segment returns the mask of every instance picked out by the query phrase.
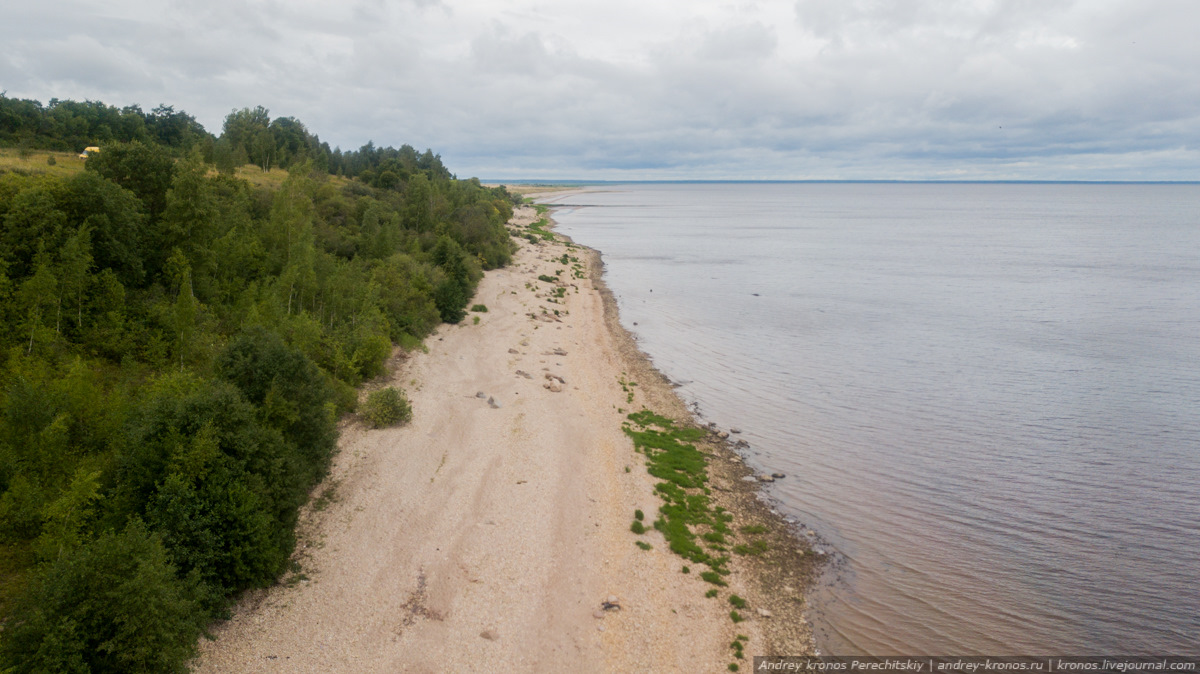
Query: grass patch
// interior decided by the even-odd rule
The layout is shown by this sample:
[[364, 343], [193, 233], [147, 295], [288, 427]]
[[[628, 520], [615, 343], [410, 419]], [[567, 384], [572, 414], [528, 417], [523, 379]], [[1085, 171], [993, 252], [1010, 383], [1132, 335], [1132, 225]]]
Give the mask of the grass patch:
[[647, 551], [652, 549], [652, 545], [643, 541], [636, 541], [635, 544], [640, 548]]
[[640, 521], [635, 520], [631, 525], [630, 529], [634, 533], [638, 535], [644, 534], [647, 530], [643, 523]]
[[705, 598], [714, 598], [718, 596], [719, 592], [716, 588], [713, 588], [708, 590], [705, 594]]
[[1, 148], [0, 153], [0, 175], [9, 171], [25, 175], [52, 175], [64, 177], [76, 174], [84, 170], [85, 159], [79, 159], [76, 153], [41, 150], [27, 150], [23, 151], [19, 148]]
[[747, 544], [739, 544], [734, 546], [733, 550], [736, 554], [748, 556], [755, 556], [760, 555], [769, 550], [769, 544], [764, 540], [760, 539], [756, 539]]
[[[537, 238], [529, 239], [534, 242], [539, 238], [546, 241], [555, 241], [555, 235], [544, 228], [550, 224], [548, 218], [543, 217], [528, 226], [528, 232]], [[544, 211], [539, 212], [544, 214]]]
[[639, 521], [644, 521], [644, 513], [641, 509], [636, 509], [634, 515], [635, 519]]
[[471, 311], [474, 312], [484, 313], [488, 312], [488, 308], [483, 304], [476, 304], [471, 307]]
[[731, 610], [729, 615], [732, 621], [736, 624], [741, 622], [746, 619], [736, 610]]
[[[712, 584], [723, 587], [727, 586], [727, 583], [722, 579], [721, 575], [713, 571], [705, 571], [700, 574], [700, 577], [704, 580]], [[710, 590], [710, 592], [717, 592], [714, 590]]]
[[758, 535], [763, 534], [767, 532], [767, 528], [762, 525], [752, 525], [750, 526], [741, 527], [740, 531], [745, 534]]
[[735, 607], [735, 608], [742, 609], [746, 608], [747, 603], [744, 599], [739, 596], [735, 594], [731, 594], [728, 599], [729, 603]]
[[558, 277], [542, 274], [538, 276], [538, 280], [547, 283], [555, 283], [558, 281]]

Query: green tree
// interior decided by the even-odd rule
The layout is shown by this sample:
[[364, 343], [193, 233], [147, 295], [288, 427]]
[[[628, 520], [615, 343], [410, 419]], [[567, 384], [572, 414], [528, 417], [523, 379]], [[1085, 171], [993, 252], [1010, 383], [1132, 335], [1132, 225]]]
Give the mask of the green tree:
[[134, 141], [127, 143], [115, 143], [102, 146], [101, 152], [90, 155], [85, 165], [86, 169], [94, 172], [133, 192], [144, 205], [151, 219], [156, 220], [166, 207], [166, 196], [174, 178], [175, 160], [169, 151], [161, 146]]
[[75, 305], [76, 313], [75, 325], [80, 329], [83, 325], [84, 292], [91, 286], [91, 271], [93, 267], [93, 258], [91, 252], [91, 229], [86, 223], [67, 238], [59, 254], [59, 266], [60, 294], [72, 300]]
[[179, 579], [159, 538], [136, 521], [119, 534], [106, 533], [92, 543], [77, 548], [40, 571], [16, 601], [0, 645], [0, 662], [16, 671], [76, 673], [186, 672], [186, 661], [194, 655], [196, 641], [207, 618], [198, 603], [199, 590], [195, 582]]

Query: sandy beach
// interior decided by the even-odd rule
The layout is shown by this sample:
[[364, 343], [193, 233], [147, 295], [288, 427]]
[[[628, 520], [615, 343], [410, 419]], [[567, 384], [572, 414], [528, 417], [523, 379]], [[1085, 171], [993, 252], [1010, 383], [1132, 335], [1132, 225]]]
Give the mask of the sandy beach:
[[[756, 493], [748, 471], [722, 441], [705, 445], [714, 498], [736, 516], [735, 526], [767, 526], [771, 552], [755, 557], [734, 556], [729, 584], [715, 599], [704, 596], [712, 586], [689, 572], [656, 530], [638, 537], [629, 530], [636, 508], [653, 518], [660, 503], [644, 461], [621, 428], [626, 413], [647, 407], [676, 420], [691, 420], [686, 408], [617, 323], [615, 303], [600, 282], [600, 256], [560, 240], [532, 243], [522, 238], [511, 266], [486, 273], [473, 302], [488, 307], [456, 325], [444, 325], [426, 341], [427, 352], [398, 356], [389, 384], [404, 389], [413, 404], [413, 421], [404, 427], [372, 430], [354, 420], [345, 421], [332, 470], [302, 514], [295, 570], [274, 587], [244, 596], [229, 621], [215, 625], [193, 669], [200, 672], [728, 671], [734, 661], [747, 672], [751, 655], [807, 653], [811, 637], [801, 614], [810, 556]], [[731, 592], [747, 599], [746, 621], [733, 624], [727, 599]], [[512, 225], [522, 229], [538, 217], [532, 207], [519, 207]], [[729, 644], [738, 634], [746, 635], [745, 660], [737, 660]], [[636, 382], [630, 403], [620, 381]], [[537, 280], [540, 275], [559, 277], [558, 285]]]

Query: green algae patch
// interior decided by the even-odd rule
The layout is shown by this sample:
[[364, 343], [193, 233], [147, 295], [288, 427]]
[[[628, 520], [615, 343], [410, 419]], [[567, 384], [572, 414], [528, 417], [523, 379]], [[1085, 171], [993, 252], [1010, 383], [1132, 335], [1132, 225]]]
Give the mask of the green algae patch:
[[728, 525], [733, 518], [721, 508], [712, 506], [708, 493], [707, 458], [694, 444], [706, 435], [702, 429], [677, 427], [671, 420], [646, 410], [628, 415], [623, 431], [633, 440], [636, 449], [646, 456], [648, 474], [661, 480], [654, 488], [663, 503], [652, 527], [663, 534], [671, 551], [689, 561], [707, 566], [710, 570], [700, 574], [701, 578], [718, 585], [725, 585], [719, 577], [730, 574], [728, 567], [729, 557], [723, 544], [732, 533]]

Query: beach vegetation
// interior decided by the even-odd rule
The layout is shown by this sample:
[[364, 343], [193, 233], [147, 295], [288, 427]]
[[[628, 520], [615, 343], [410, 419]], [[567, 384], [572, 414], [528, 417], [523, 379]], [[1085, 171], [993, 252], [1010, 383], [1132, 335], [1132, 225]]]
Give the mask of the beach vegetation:
[[[432, 152], [367, 146], [347, 152], [331, 150], [293, 118], [271, 119], [264, 108], [244, 109], [230, 116], [219, 138], [171, 107], [117, 109], [97, 102], [23, 101], [0, 96], [0, 298], [0, 662], [0, 671], [182, 671], [205, 624], [222, 615], [238, 592], [272, 585], [289, 567], [299, 509], [328, 471], [336, 444], [337, 418], [357, 407], [357, 386], [384, 373], [396, 346], [412, 350], [443, 321], [461, 321], [483, 271], [510, 262], [512, 247], [506, 227], [515, 200], [506, 191], [455, 178]], [[384, 389], [368, 397], [359, 413], [372, 425], [401, 422], [412, 414], [401, 391]], [[55, 154], [56, 164], [24, 165], [10, 148], [18, 145]], [[85, 161], [74, 156], [88, 145], [102, 148]]]
[[747, 603], [744, 599], [739, 596], [735, 594], [731, 594], [728, 598], [729, 603], [733, 605], [735, 608], [742, 609], [746, 608]]
[[733, 547], [733, 551], [737, 554], [747, 556], [757, 556], [767, 552], [770, 548], [769, 544], [764, 540], [760, 539], [756, 539], [747, 544], [738, 544]]
[[740, 527], [740, 531], [745, 534], [749, 534], [754, 535], [763, 534], [767, 532], [767, 528], [762, 525], [752, 525], [748, 526]]
[[538, 275], [538, 280], [547, 283], [555, 283], [559, 280], [557, 277], [544, 274]]
[[642, 521], [634, 520], [630, 527], [632, 532], [639, 535], [644, 534], [647, 530]]
[[640, 521], [644, 521], [644, 512], [640, 509], [636, 509], [634, 515], [636, 520]]
[[652, 549], [652, 545], [644, 541], [639, 541], [635, 542], [637, 546], [643, 550], [647, 551]]
[[738, 624], [746, 619], [736, 610], [731, 610], [729, 615], [733, 623]]
[[484, 313], [488, 312], [487, 306], [483, 304], [474, 304], [471, 308], [472, 312]]
[[690, 574], [690, 567], [684, 564], [681, 568], [681, 573], [688, 574]]
[[393, 387], [388, 387], [369, 393], [366, 402], [360, 407], [359, 415], [374, 428], [381, 428], [409, 422], [412, 415], [411, 407], [405, 395], [399, 390]]
[[714, 598], [718, 596], [719, 592], [716, 588], [712, 588], [705, 592], [705, 598]]

